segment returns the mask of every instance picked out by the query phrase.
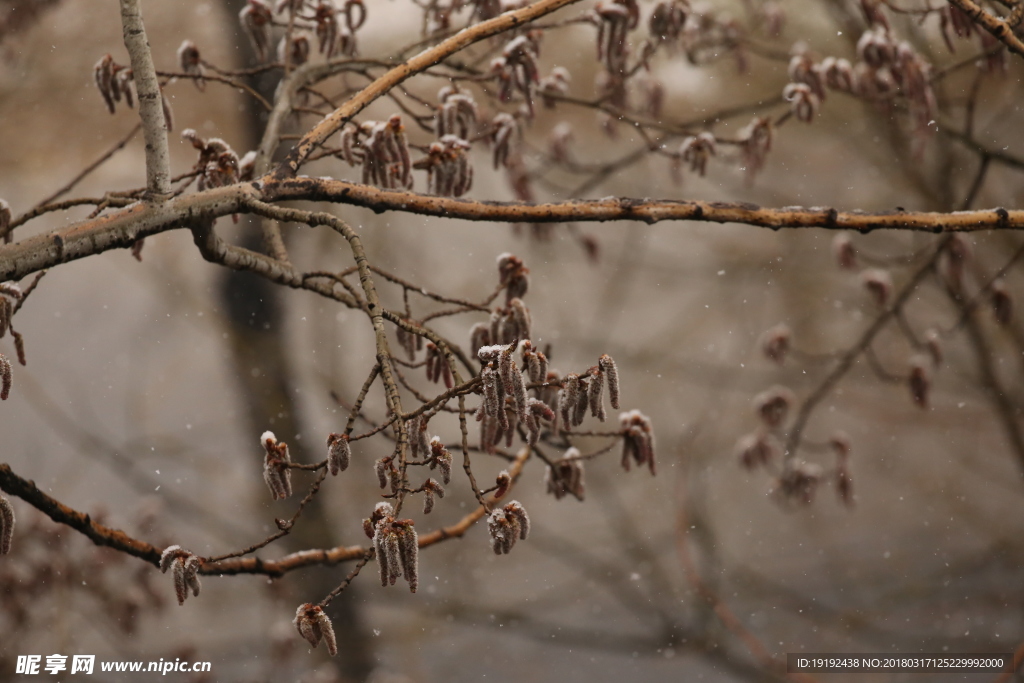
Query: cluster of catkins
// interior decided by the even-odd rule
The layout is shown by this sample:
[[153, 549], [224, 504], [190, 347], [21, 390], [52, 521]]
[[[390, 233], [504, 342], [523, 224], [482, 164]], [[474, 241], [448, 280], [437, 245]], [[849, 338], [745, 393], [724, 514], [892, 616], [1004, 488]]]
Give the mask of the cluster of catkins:
[[194, 169], [198, 176], [198, 189], [201, 191], [208, 188], [221, 187], [252, 179], [255, 164], [256, 152], [251, 150], [242, 158], [223, 140], [219, 138], [202, 139], [193, 129], [185, 129], [181, 134], [184, 139], [188, 140], [200, 153]]
[[381, 502], [376, 505], [370, 518], [363, 520], [364, 530], [372, 540], [379, 567], [382, 586], [394, 585], [399, 577], [403, 577], [408, 582], [411, 592], [415, 593], [418, 585], [418, 540], [413, 520], [409, 519], [396, 520], [393, 506], [386, 502]]
[[884, 13], [872, 12], [869, 18], [871, 25], [862, 35], [857, 44], [857, 63], [852, 63], [844, 58], [827, 57], [816, 64], [805, 51], [800, 51], [791, 58], [788, 70], [790, 83], [785, 86], [783, 95], [791, 104], [791, 111], [798, 120], [808, 123], [812, 120], [829, 89], [858, 96], [874, 102], [883, 102], [898, 94], [906, 99], [915, 130], [918, 134], [926, 134], [937, 106], [930, 80], [931, 67], [906, 41], [896, 41]]
[[545, 479], [547, 492], [559, 500], [567, 495], [571, 495], [581, 501], [584, 499], [585, 493], [583, 461], [579, 450], [571, 446], [560, 459], [554, 461], [547, 467]]
[[[133, 91], [133, 70], [129, 67], [117, 64], [113, 59], [112, 55], [108, 53], [101, 58], [94, 66], [93, 70], [95, 83], [110, 113], [115, 113], [115, 104], [123, 99], [130, 109], [134, 106], [135, 95]], [[173, 114], [168, 100], [161, 87], [161, 99], [166, 130], [170, 131], [174, 129], [173, 120]]]
[[164, 550], [160, 559], [160, 569], [164, 573], [171, 569], [179, 605], [183, 605], [191, 588], [194, 597], [199, 595], [201, 586], [198, 575], [201, 564], [200, 558], [176, 545], [171, 545]]
[[293, 622], [299, 634], [315, 648], [323, 641], [326, 646], [331, 657], [337, 654], [337, 644], [332, 622], [324, 612], [321, 606], [311, 603], [306, 603], [298, 606]]
[[361, 165], [363, 171], [362, 182], [389, 189], [400, 188], [408, 189], [412, 187], [412, 163], [407, 139], [401, 117], [395, 113], [386, 121], [368, 121], [357, 127], [353, 125], [346, 125], [340, 133], [341, 147], [339, 155], [351, 166]]
[[265, 451], [265, 455], [263, 475], [274, 500], [287, 498], [292, 495], [291, 472], [291, 459], [286, 442], [278, 442], [273, 432], [265, 431], [261, 437], [260, 441]]
[[530, 529], [530, 520], [522, 504], [517, 501], [511, 501], [503, 507], [494, 509], [488, 518], [488, 527], [492, 548], [497, 555], [508, 554], [518, 540], [526, 540]]
[[[914, 404], [923, 409], [929, 408], [933, 372], [939, 368], [943, 361], [942, 334], [936, 328], [929, 328], [918, 338], [908, 333], [908, 339], [916, 351], [907, 361], [909, 369], [906, 379], [906, 384]], [[949, 292], [962, 300], [967, 300], [967, 265], [972, 257], [972, 246], [964, 236], [957, 234], [952, 236], [940, 256], [938, 271]], [[894, 291], [892, 277], [888, 271], [877, 267], [869, 267], [860, 271], [861, 283], [877, 307], [884, 310], [891, 305]], [[976, 296], [986, 298], [995, 322], [1002, 326], [1010, 325], [1013, 313], [1013, 303], [1006, 285], [1001, 278], [990, 282]], [[848, 270], [858, 270], [860, 258], [849, 234], [839, 233], [832, 241], [833, 254], [839, 267]]]
[[[788, 388], [776, 385], [758, 394], [754, 399], [754, 410], [761, 423], [757, 430], [740, 438], [737, 443], [736, 449], [741, 466], [749, 470], [772, 467], [781, 457], [783, 449], [780, 436], [785, 427], [790, 410], [796, 401], [796, 396]], [[782, 474], [776, 480], [775, 493], [785, 500], [794, 500], [807, 504], [813, 500], [814, 493], [824, 474], [822, 468], [815, 464], [788, 459], [783, 464]], [[846, 434], [838, 430], [828, 439], [829, 446], [837, 454], [837, 462], [833, 473], [837, 494], [846, 505], [853, 505], [852, 480], [848, 465], [850, 442]], [[781, 365], [791, 349], [792, 334], [789, 327], [781, 323], [766, 330], [761, 336], [758, 343], [761, 351], [768, 360]]]
[[[754, 408], [762, 426], [753, 433], [741, 437], [737, 444], [738, 457], [744, 467], [752, 470], [759, 467], [768, 468], [781, 456], [782, 448], [779, 436], [785, 425], [790, 409], [797, 399], [791, 390], [781, 386], [775, 386], [758, 394], [754, 400]], [[822, 468], [814, 463], [787, 460], [783, 465], [782, 473], [776, 480], [775, 493], [783, 499], [809, 504], [823, 475]], [[842, 461], [842, 477], [837, 476], [837, 490], [844, 502], [852, 503], [852, 484], [844, 455]], [[844, 454], [849, 454], [849, 443], [845, 436], [837, 434], [832, 438], [847, 445]]]
[[[357, 55], [356, 32], [366, 21], [366, 11], [363, 0], [344, 0], [339, 8], [333, 0], [279, 0], [273, 9], [264, 0], [249, 0], [239, 14], [239, 20], [260, 61], [265, 61], [269, 56], [275, 14], [290, 13], [292, 25], [299, 29], [292, 37], [290, 62], [297, 66], [308, 60], [310, 40], [305, 33], [311, 31], [317, 40], [319, 52], [329, 58], [339, 54], [350, 57]], [[283, 37], [277, 50], [279, 61], [284, 62], [288, 48]]]

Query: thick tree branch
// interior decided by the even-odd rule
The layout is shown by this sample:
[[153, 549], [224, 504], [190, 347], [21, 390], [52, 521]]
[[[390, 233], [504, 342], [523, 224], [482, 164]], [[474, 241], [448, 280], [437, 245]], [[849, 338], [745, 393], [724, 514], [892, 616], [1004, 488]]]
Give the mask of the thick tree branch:
[[965, 13], [976, 23], [1005, 45], [1011, 51], [1020, 56], [1024, 57], [1024, 43], [1014, 34], [1013, 29], [1007, 22], [987, 12], [978, 4], [971, 0], [948, 0], [951, 4], [957, 7]]
[[166, 198], [171, 192], [171, 176], [166, 122], [164, 117], [163, 100], [141, 14], [140, 0], [120, 0], [124, 41], [130, 57], [139, 104], [139, 112], [145, 139], [147, 182], [147, 194], [150, 199]]
[[180, 197], [157, 204], [140, 202], [106, 215], [76, 223], [66, 228], [35, 236], [0, 248], [0, 280], [18, 280], [29, 274], [66, 262], [118, 248], [130, 248], [138, 239], [170, 230], [188, 227], [196, 220], [204, 217], [213, 218], [239, 212], [243, 207], [245, 198], [258, 194], [252, 184], [237, 184]]
[[799, 207], [765, 208], [750, 203], [693, 200], [616, 198], [535, 204], [451, 198], [388, 190], [326, 178], [298, 178], [272, 182], [266, 188], [267, 201], [302, 199], [343, 203], [366, 207], [378, 212], [395, 211], [468, 220], [494, 222], [502, 221], [531, 223], [592, 222], [635, 220], [650, 224], [667, 220], [680, 220], [744, 224], [775, 229], [786, 228], [820, 228], [868, 232], [879, 229], [894, 229], [935, 233], [1000, 229], [1024, 229], [1024, 210], [993, 209], [961, 212], [911, 212], [898, 210], [883, 212], [840, 211], [826, 207]]
[[99, 546], [107, 546], [140, 558], [153, 565], [159, 565], [161, 550], [143, 541], [132, 538], [122, 531], [105, 526], [94, 521], [88, 514], [72, 509], [41, 491], [33, 481], [23, 479], [13, 472], [8, 464], [2, 463], [0, 467], [0, 489], [25, 501], [48, 516], [56, 523], [65, 525], [80, 532]]
[[1024, 229], [1024, 210], [990, 209], [950, 212], [842, 212], [833, 208], [813, 207], [764, 208], [750, 203], [618, 198], [535, 204], [516, 202], [497, 202], [450, 198], [387, 190], [326, 178], [302, 178], [275, 180], [265, 178], [253, 183], [243, 183], [175, 198], [159, 205], [138, 203], [115, 212], [0, 248], [0, 280], [18, 280], [36, 271], [112, 249], [131, 247], [137, 239], [169, 230], [192, 226], [196, 220], [252, 211], [252, 203], [291, 200], [327, 201], [366, 207], [378, 212], [394, 211], [475, 221], [548, 223], [634, 220], [650, 224], [668, 220], [742, 224], [773, 229], [790, 228], [819, 228], [865, 232], [887, 229], [937, 233]]

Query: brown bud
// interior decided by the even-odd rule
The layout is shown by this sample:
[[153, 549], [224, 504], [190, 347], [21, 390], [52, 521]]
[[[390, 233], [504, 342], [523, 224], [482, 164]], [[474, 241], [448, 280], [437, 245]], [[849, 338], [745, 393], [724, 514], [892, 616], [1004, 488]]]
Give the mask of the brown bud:
[[943, 359], [943, 353], [940, 335], [938, 331], [934, 329], [928, 329], [924, 336], [924, 344], [932, 361], [933, 365], [937, 366], [942, 364]]
[[837, 263], [840, 268], [848, 270], [856, 268], [857, 264], [856, 250], [849, 235], [845, 233], [839, 233], [833, 238], [832, 245], [832, 251]]
[[929, 405], [929, 396], [931, 385], [931, 375], [926, 357], [920, 356], [915, 356], [910, 360], [911, 368], [908, 383], [912, 398], [915, 404], [923, 409], [927, 409]]
[[775, 386], [755, 396], [754, 402], [755, 410], [767, 426], [773, 428], [779, 427], [785, 420], [789, 409], [795, 402], [795, 396], [791, 390], [781, 386]]
[[1003, 280], [1000, 279], [993, 282], [990, 289], [990, 301], [995, 319], [1001, 326], [1008, 326], [1012, 319], [1013, 307], [1013, 303], [1008, 290]]
[[882, 308], [886, 307], [891, 297], [893, 288], [892, 278], [888, 272], [881, 269], [873, 268], [865, 270], [861, 273], [861, 277], [863, 284], [870, 294], [878, 307]]
[[782, 365], [790, 348], [791, 336], [790, 328], [786, 325], [781, 323], [770, 328], [763, 333], [759, 341], [759, 345], [763, 354], [770, 360], [780, 365]]
[[498, 474], [496, 478], [496, 488], [494, 491], [494, 495], [495, 499], [500, 499], [507, 493], [512, 483], [512, 479], [510, 475], [507, 471], [504, 470]]
[[739, 459], [744, 468], [751, 470], [768, 464], [776, 459], [781, 451], [778, 441], [772, 434], [764, 431], [759, 431], [742, 437], [738, 442], [736, 448]]
[[821, 468], [815, 465], [804, 463], [798, 463], [786, 469], [777, 481], [775, 493], [786, 500], [793, 500], [806, 505], [811, 503], [821, 476]]

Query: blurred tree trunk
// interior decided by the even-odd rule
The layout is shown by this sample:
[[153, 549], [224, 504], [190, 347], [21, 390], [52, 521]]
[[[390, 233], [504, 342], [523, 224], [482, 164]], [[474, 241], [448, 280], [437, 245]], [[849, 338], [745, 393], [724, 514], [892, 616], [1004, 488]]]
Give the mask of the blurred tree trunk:
[[[295, 434], [312, 435], [302, 427], [295, 401], [295, 388], [292, 384], [281, 300], [283, 289], [252, 273], [226, 270], [222, 278], [219, 293], [226, 311], [234, 369], [248, 418], [248, 431], [252, 434], [254, 464], [259, 456], [258, 435], [269, 428], [280, 439], [288, 442], [293, 458], [303, 463], [319, 459], [323, 453], [307, 453], [306, 444], [320, 443], [317, 439], [296, 440]], [[364, 681], [373, 668], [372, 647], [357, 606], [357, 587], [351, 586], [331, 603], [329, 611], [337, 635], [339, 654], [333, 661], [342, 680]], [[283, 541], [289, 551], [338, 545], [341, 540], [330, 524], [320, 496], [313, 499], [303, 512], [303, 521]], [[303, 576], [301, 601], [317, 601], [340, 583], [345, 573], [344, 567], [315, 569]], [[245, 144], [238, 149], [240, 153], [256, 148], [266, 123], [266, 113], [250, 98], [243, 116], [245, 125]], [[258, 220], [246, 217], [241, 247], [264, 252]], [[271, 102], [280, 74], [272, 73], [250, 78], [250, 85]], [[237, 39], [246, 64], [256, 63], [249, 44], [240, 34]], [[245, 0], [224, 0], [230, 17], [234, 18], [245, 4]], [[296, 496], [304, 495], [298, 487]]]

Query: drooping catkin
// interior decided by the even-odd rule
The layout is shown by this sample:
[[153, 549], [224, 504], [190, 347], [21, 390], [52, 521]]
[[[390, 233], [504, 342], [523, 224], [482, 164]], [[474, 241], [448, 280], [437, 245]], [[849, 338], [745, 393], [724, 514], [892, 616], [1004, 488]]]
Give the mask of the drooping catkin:
[[429, 477], [423, 486], [424, 504], [423, 513], [428, 514], [433, 510], [435, 503], [435, 496], [438, 498], [443, 498], [445, 494], [445, 490], [441, 484]]
[[579, 387], [572, 417], [572, 426], [578, 426], [582, 424], [589, 406], [589, 388], [592, 377], [580, 377], [578, 380]]
[[603, 403], [604, 376], [601, 370], [597, 367], [590, 376], [588, 383], [588, 402], [591, 415], [598, 418], [603, 423], [606, 419], [606, 415]]
[[620, 395], [620, 387], [617, 366], [613, 358], [607, 354], [603, 354], [599, 360], [599, 368], [603, 372], [607, 382], [610, 402], [613, 409], [619, 409]]
[[337, 653], [337, 646], [336, 637], [331, 620], [323, 611], [321, 606], [311, 603], [306, 603], [298, 607], [293, 623], [299, 634], [315, 649], [322, 640], [327, 648], [330, 655], [334, 657]]
[[9, 554], [11, 549], [16, 520], [13, 507], [9, 500], [0, 494], [0, 555]]
[[655, 452], [655, 444], [652, 421], [638, 410], [633, 410], [620, 414], [621, 433], [623, 440], [622, 465], [625, 470], [629, 472], [631, 460], [640, 466], [647, 465], [652, 475], [656, 475]]
[[291, 459], [286, 442], [279, 442], [271, 431], [267, 431], [262, 435], [260, 440], [265, 450], [265, 457], [263, 474], [265, 482], [270, 490], [274, 500], [283, 499], [292, 496], [291, 471], [290, 465]]
[[178, 545], [171, 545], [164, 549], [159, 564], [161, 571], [165, 574], [170, 568], [173, 577], [176, 595], [179, 605], [183, 605], [187, 597], [190, 588], [194, 596], [199, 596], [201, 586], [198, 575], [201, 564], [200, 559], [192, 553], [185, 550]]
[[9, 396], [12, 385], [13, 376], [11, 362], [2, 354], [0, 354], [0, 400], [6, 400]]
[[328, 464], [329, 470], [332, 475], [337, 475], [338, 473], [347, 469], [350, 463], [351, 457], [351, 448], [348, 434], [341, 434], [333, 433], [328, 436], [327, 442], [328, 448]]
[[449, 484], [451, 479], [451, 471], [453, 459], [451, 454], [444, 446], [439, 436], [434, 436], [430, 443], [431, 452], [429, 469], [433, 470], [438, 467], [442, 476], [442, 480], [444, 484]]

